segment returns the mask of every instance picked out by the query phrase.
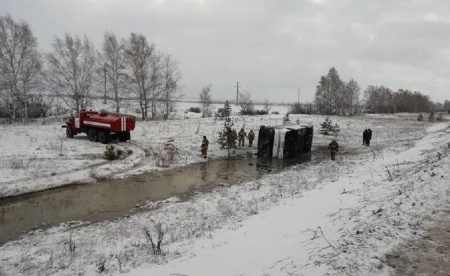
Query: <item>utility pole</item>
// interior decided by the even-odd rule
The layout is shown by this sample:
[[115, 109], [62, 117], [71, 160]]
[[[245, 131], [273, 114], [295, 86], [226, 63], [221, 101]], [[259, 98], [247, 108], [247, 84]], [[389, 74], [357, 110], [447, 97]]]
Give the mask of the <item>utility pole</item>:
[[107, 65], [105, 62], [104, 67], [104, 104], [106, 104], [106, 91], [107, 93], [106, 88], [106, 79]]
[[236, 105], [238, 105], [239, 90], [239, 86], [240, 88], [239, 83], [238, 81], [237, 83], [237, 87], [236, 85], [237, 90], [236, 99]]
[[300, 89], [298, 89], [298, 106], [300, 106]]

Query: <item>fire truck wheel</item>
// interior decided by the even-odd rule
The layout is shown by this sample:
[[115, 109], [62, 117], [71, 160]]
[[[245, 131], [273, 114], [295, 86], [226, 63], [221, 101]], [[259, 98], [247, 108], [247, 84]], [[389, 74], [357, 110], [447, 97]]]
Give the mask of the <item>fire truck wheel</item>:
[[98, 139], [101, 143], [106, 144], [110, 142], [111, 138], [109, 132], [105, 131], [99, 131], [98, 134]]
[[118, 133], [118, 135], [117, 136], [119, 141], [124, 142], [125, 142], [130, 139], [130, 135], [129, 131], [125, 131], [127, 132], [122, 132]]
[[70, 125], [67, 125], [66, 128], [66, 134], [67, 138], [73, 138], [74, 136], [73, 130], [72, 129]]
[[95, 142], [93, 141], [97, 141], [97, 131], [94, 129], [89, 129], [88, 134], [88, 136], [89, 140]]

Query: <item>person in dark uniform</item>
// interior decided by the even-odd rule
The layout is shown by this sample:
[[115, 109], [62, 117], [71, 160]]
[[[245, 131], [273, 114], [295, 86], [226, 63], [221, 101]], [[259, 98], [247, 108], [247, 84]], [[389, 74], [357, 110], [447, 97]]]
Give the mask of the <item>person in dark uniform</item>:
[[372, 130], [370, 129], [368, 129], [368, 133], [367, 146], [371, 145], [370, 144], [370, 142], [372, 138]]
[[331, 143], [330, 143], [328, 148], [330, 149], [331, 156], [331, 160], [335, 160], [336, 154], [339, 150], [339, 146], [338, 143], [334, 140], [332, 140]]
[[245, 143], [245, 138], [247, 135], [247, 134], [243, 128], [242, 128], [238, 134], [238, 145], [241, 146], [246, 146], [244, 145]]
[[255, 138], [255, 132], [254, 134], [253, 130], [250, 130], [248, 134], [249, 146], [250, 148], [252, 145], [253, 141]]
[[207, 152], [209, 144], [209, 142], [207, 138], [205, 137], [207, 136], [203, 136], [203, 138], [201, 146], [201, 151], [203, 158], [207, 159]]
[[368, 129], [365, 129], [363, 133], [363, 145], [368, 145], [369, 141], [368, 143], [368, 138], [369, 134]]

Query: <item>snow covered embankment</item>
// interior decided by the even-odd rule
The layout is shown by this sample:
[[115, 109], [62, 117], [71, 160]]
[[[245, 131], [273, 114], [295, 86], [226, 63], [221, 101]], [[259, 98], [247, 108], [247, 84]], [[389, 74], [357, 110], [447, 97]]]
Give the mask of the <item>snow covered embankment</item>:
[[[68, 225], [53, 228], [47, 231], [38, 230], [30, 235], [1, 247], [2, 272], [8, 275], [19, 274], [71, 275], [80, 273], [91, 275], [99, 272], [100, 263], [107, 273], [128, 272], [132, 275], [168, 275], [172, 274], [197, 275], [284, 275], [288, 273], [301, 275], [346, 274], [376, 275], [389, 273], [390, 269], [385, 264], [383, 254], [403, 240], [420, 236], [422, 221], [447, 198], [449, 174], [446, 170], [449, 165], [448, 144], [450, 133], [448, 128], [444, 131], [433, 132], [410, 149], [400, 148], [397, 156], [394, 151], [376, 152], [368, 148], [366, 153], [341, 157], [338, 162], [325, 161], [298, 166], [276, 175], [269, 175], [260, 180], [236, 186], [217, 189], [214, 193], [200, 195], [187, 202], [155, 204], [158, 209], [112, 222], [98, 223], [79, 228]], [[161, 221], [164, 225], [163, 255], [152, 255], [150, 243], [145, 229], [155, 236], [154, 227]], [[72, 252], [71, 245], [77, 245]]]

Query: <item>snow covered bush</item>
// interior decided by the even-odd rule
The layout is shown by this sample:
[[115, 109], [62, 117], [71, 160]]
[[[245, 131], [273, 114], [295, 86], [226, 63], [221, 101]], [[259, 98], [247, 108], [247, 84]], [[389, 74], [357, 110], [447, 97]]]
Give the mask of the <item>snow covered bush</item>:
[[154, 240], [152, 233], [152, 232], [149, 228], [145, 227], [144, 230], [145, 234], [147, 238], [150, 242], [153, 256], [154, 255], [161, 255], [162, 253], [162, 244], [165, 233], [164, 227], [162, 223], [157, 223], [154, 227], [154, 232], [156, 232], [156, 240]]
[[179, 153], [179, 149], [175, 146], [173, 138], [169, 138], [169, 139], [164, 145], [160, 145], [157, 147], [150, 147], [149, 149], [155, 161], [157, 167], [167, 167], [175, 162], [177, 158]]
[[333, 135], [337, 136], [337, 135], [340, 131], [340, 129], [338, 125], [337, 124], [333, 125], [332, 122], [332, 120], [328, 117], [326, 117], [324, 121], [324, 122], [321, 123], [321, 127], [319, 131], [321, 134], [328, 135], [332, 134]]
[[106, 159], [111, 160], [109, 161], [120, 159], [124, 154], [123, 150], [119, 149], [118, 149], [113, 145], [108, 145], [107, 144], [106, 149], [104, 152]]

